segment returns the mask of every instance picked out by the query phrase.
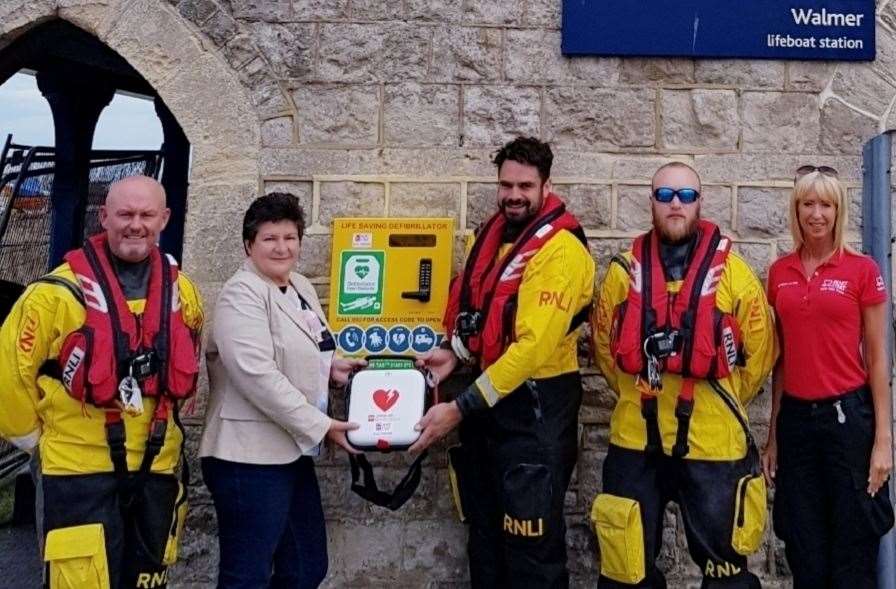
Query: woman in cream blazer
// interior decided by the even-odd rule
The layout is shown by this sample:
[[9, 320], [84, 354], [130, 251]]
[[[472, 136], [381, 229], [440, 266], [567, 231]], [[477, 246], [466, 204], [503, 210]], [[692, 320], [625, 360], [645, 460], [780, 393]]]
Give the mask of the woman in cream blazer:
[[247, 258], [241, 269], [225, 283], [216, 303], [213, 333], [206, 352], [210, 381], [210, 397], [200, 449], [204, 479], [212, 494], [218, 519], [220, 554], [218, 587], [318, 587], [327, 571], [326, 534], [319, 489], [312, 460], [325, 436], [350, 452], [344, 433], [356, 426], [327, 417], [328, 382], [344, 384], [353, 369], [363, 365], [363, 361], [334, 358], [335, 345], [313, 286], [305, 277], [293, 272], [298, 257], [304, 225], [301, 209], [293, 194], [274, 193], [255, 199], [244, 218], [243, 237]]

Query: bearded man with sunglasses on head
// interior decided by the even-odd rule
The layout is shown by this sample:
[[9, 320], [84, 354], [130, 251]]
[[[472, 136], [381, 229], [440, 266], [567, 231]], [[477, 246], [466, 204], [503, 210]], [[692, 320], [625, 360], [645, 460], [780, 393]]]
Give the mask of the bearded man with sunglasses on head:
[[653, 177], [651, 189], [652, 230], [635, 239], [632, 250], [614, 257], [603, 280], [592, 319], [596, 359], [609, 385], [620, 396], [610, 422], [610, 446], [603, 466], [602, 493], [596, 497], [592, 511], [601, 553], [600, 589], [623, 587], [666, 587], [666, 579], [654, 563], [661, 549], [664, 510], [670, 500], [679, 505], [692, 558], [703, 573], [702, 587], [760, 588], [758, 578], [747, 570], [747, 555], [759, 548], [765, 521], [765, 493], [758, 453], [749, 428], [745, 406], [758, 393], [775, 360], [774, 326], [762, 285], [746, 262], [731, 250], [731, 241], [712, 223], [700, 218], [701, 186], [697, 172], [686, 164], [675, 162], [662, 166]]

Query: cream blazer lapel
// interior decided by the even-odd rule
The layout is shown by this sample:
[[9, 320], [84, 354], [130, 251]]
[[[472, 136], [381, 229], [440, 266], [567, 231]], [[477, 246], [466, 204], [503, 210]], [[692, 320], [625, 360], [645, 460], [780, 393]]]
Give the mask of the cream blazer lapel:
[[[268, 277], [260, 272], [249, 258], [243, 264], [244, 269], [255, 274], [268, 284], [269, 290], [269, 298], [292, 323], [317, 346], [318, 334], [313, 334], [309, 332], [305, 321], [299, 319], [299, 309], [294, 306], [287, 295], [280, 291], [279, 287]], [[298, 284], [299, 275], [291, 274], [290, 281], [294, 288], [307, 299], [307, 295], [303, 293]]]

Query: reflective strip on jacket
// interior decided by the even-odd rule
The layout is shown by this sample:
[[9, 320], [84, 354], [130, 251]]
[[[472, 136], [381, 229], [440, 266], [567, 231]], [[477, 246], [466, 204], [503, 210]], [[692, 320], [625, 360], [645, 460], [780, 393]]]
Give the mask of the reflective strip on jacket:
[[[744, 260], [733, 252], [728, 256], [717, 290], [716, 305], [721, 312], [733, 314], [742, 332], [745, 365], [735, 367], [733, 374], [719, 382], [737, 403], [743, 415], [745, 406], [755, 397], [765, 382], [777, 356], [773, 318], [762, 285]], [[610, 424], [610, 443], [628, 449], [643, 450], [647, 442], [645, 421], [641, 413], [640, 391], [636, 387], [635, 376], [621, 371], [616, 365], [610, 351], [609, 339], [614, 309], [627, 299], [630, 275], [621, 263], [612, 262], [602, 283], [592, 318], [594, 351], [597, 363], [609, 385], [619, 396]], [[742, 458], [746, 453], [746, 441], [741, 426], [719, 396], [706, 381], [697, 380], [694, 393], [694, 412], [690, 422], [688, 459], [731, 460]], [[681, 376], [672, 374], [663, 374], [663, 390], [658, 398], [659, 424], [664, 452], [669, 455], [674, 444], [678, 426], [674, 411], [681, 384]], [[666, 284], [670, 292], [677, 292], [683, 282], [677, 281]], [[629, 264], [633, 258], [630, 251], [623, 256]]]
[[[42, 365], [48, 358], [56, 358], [66, 336], [83, 325], [86, 316], [84, 307], [64, 286], [39, 282], [29, 286], [13, 308], [0, 329], [0, 435], [26, 450], [31, 450], [39, 442], [43, 474], [62, 475], [109, 472], [113, 469], [106, 440], [104, 411], [78, 401], [71, 397], [58, 380], [38, 374]], [[143, 457], [147, 434], [156, 400], [144, 396], [144, 412], [138, 418], [123, 414], [127, 436], [126, 445], [129, 470], [137, 470]], [[198, 291], [190, 280], [180, 272], [178, 284], [185, 324], [198, 336], [203, 322], [202, 304]], [[169, 418], [165, 444], [153, 464], [152, 472], [171, 473], [178, 461], [183, 437], [179, 428], [172, 425]], [[77, 284], [67, 263], [53, 270], [52, 275]], [[132, 312], [141, 314], [146, 299], [127, 301]]]
[[[547, 378], [578, 370], [577, 345], [579, 330], [568, 333], [572, 317], [589, 303], [593, 296], [594, 262], [589, 252], [573, 234], [564, 230], [552, 237], [527, 263], [519, 288], [514, 327], [515, 339], [498, 359], [486, 369], [476, 381], [477, 386], [490, 406], [519, 387], [528, 379]], [[501, 255], [505, 254], [509, 246], [501, 249]]]

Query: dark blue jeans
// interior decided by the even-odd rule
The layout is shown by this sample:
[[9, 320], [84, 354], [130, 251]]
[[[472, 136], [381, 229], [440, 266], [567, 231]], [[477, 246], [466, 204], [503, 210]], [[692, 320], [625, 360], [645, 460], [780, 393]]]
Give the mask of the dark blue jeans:
[[280, 588], [301, 589], [317, 587], [325, 577], [328, 565], [325, 524], [318, 483], [311, 458], [303, 457], [293, 463], [281, 465], [261, 465], [238, 463], [207, 457], [202, 459], [203, 476], [213, 498], [218, 522], [220, 553], [218, 587], [222, 589], [241, 589]]

